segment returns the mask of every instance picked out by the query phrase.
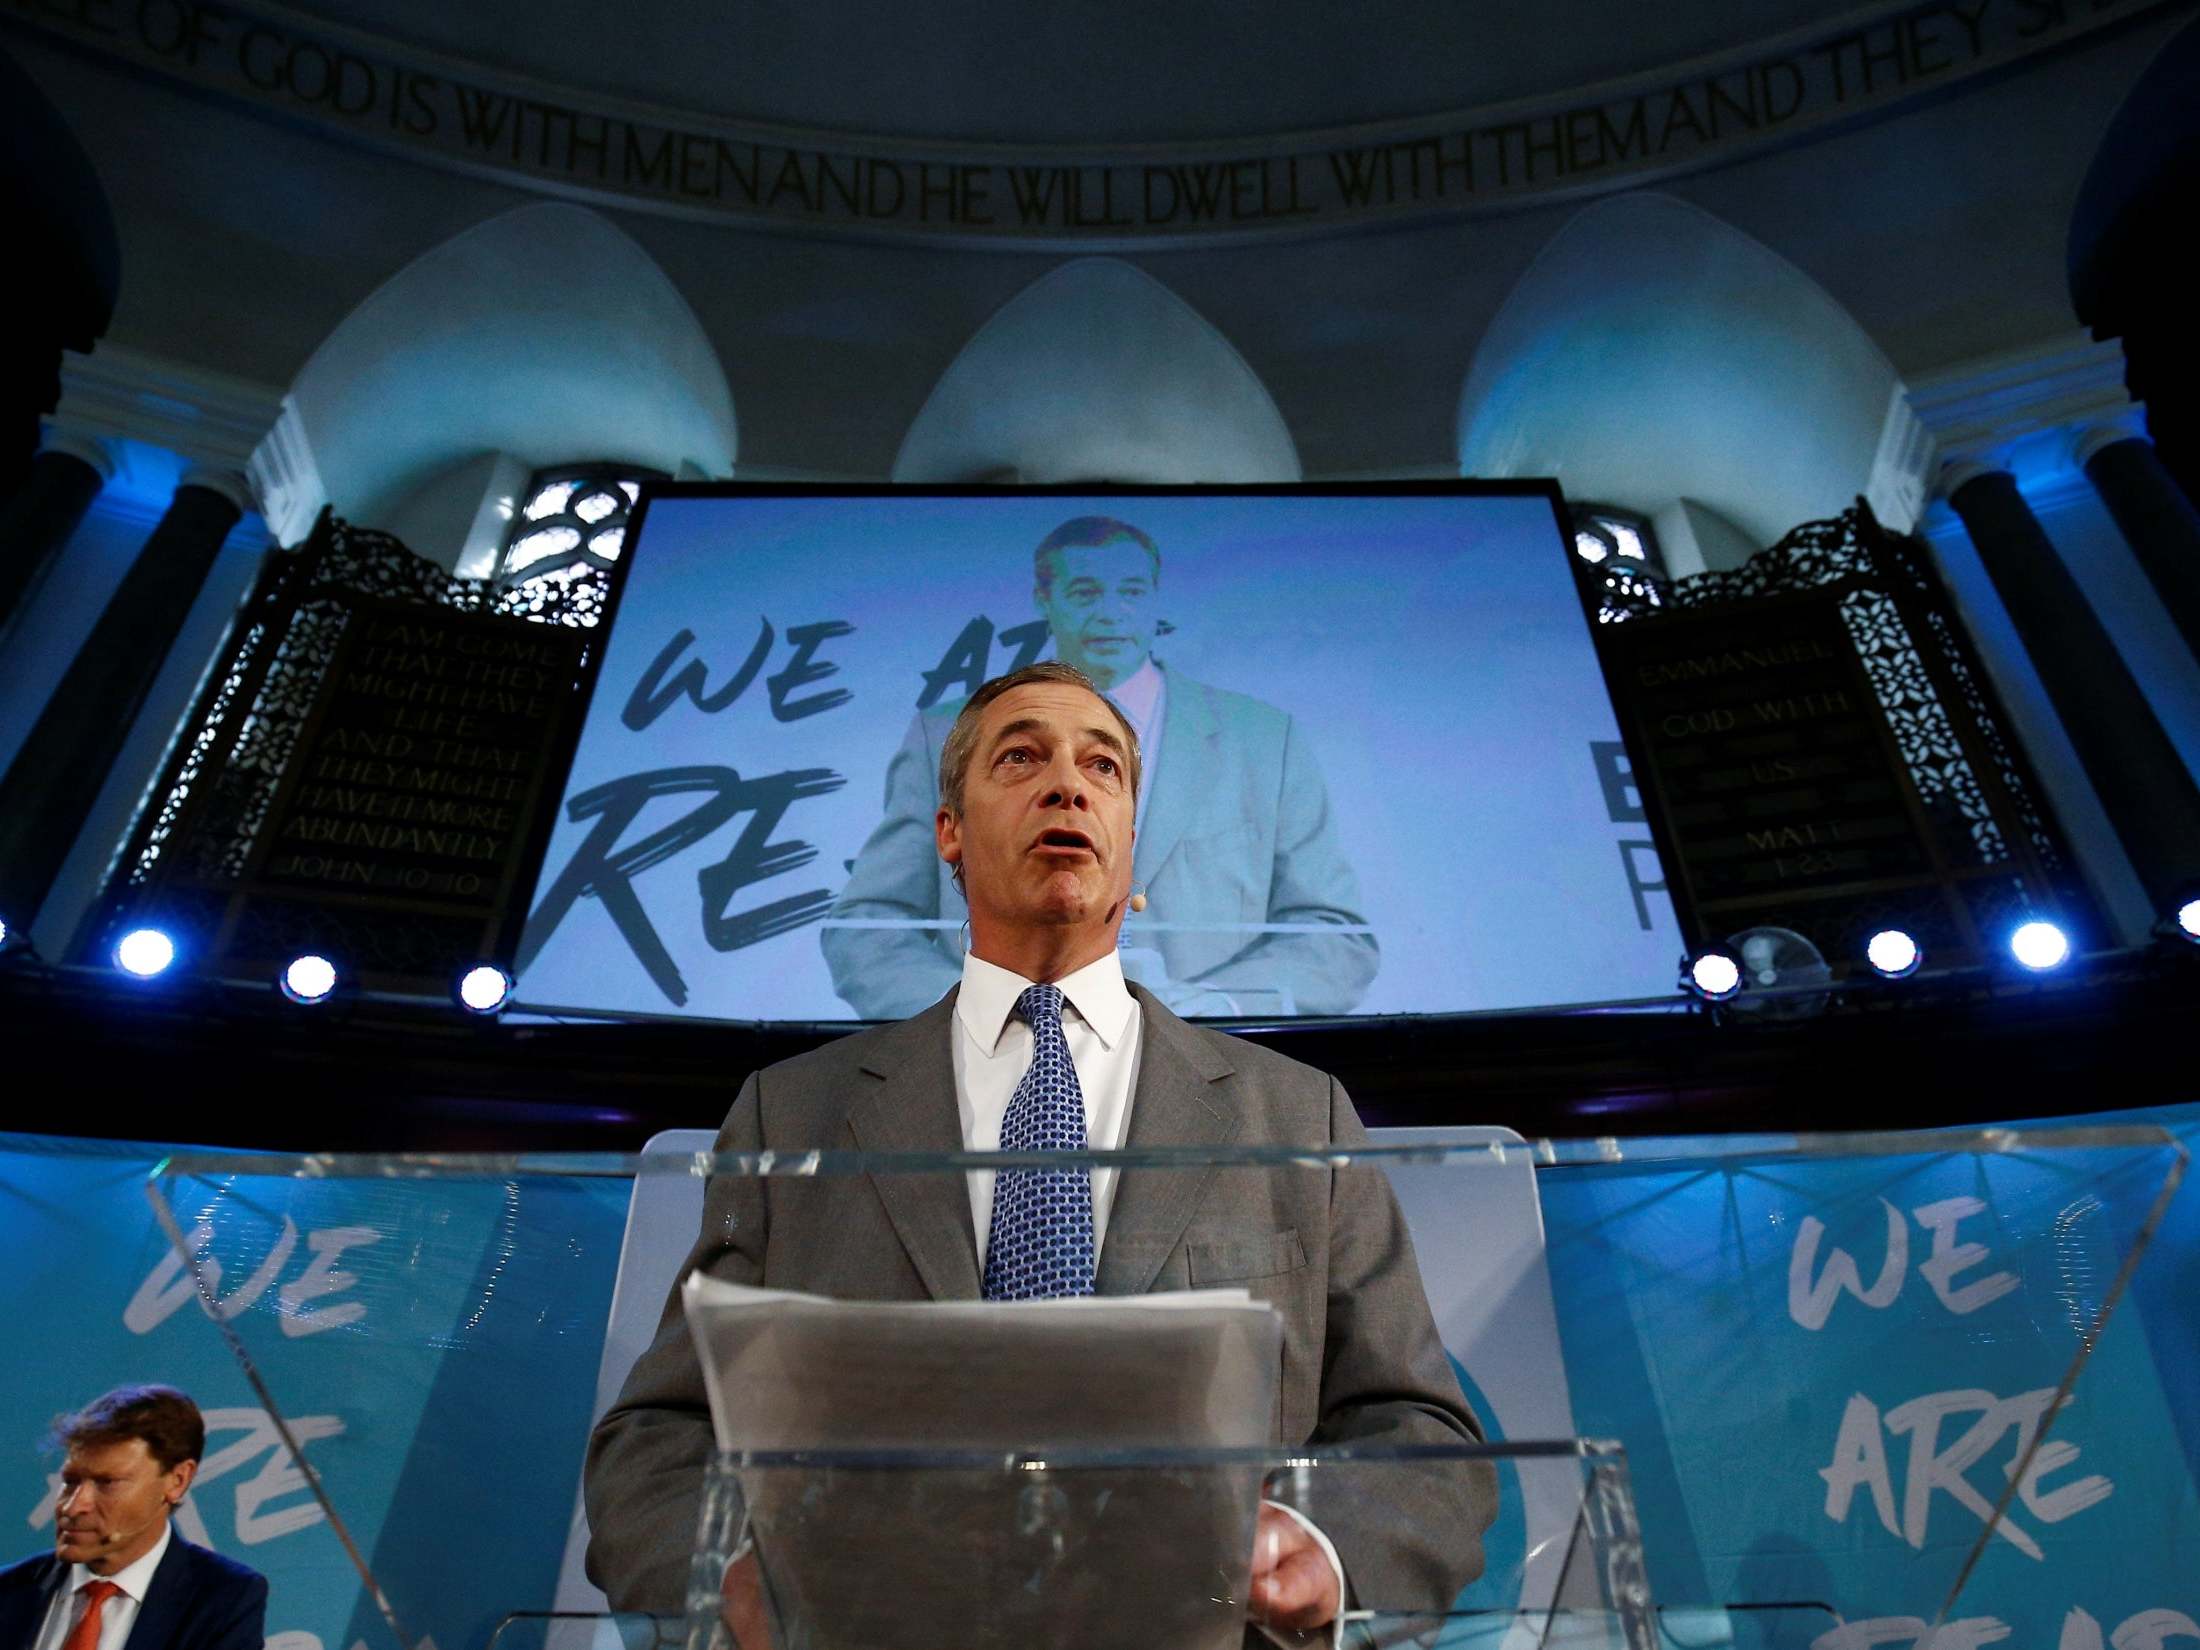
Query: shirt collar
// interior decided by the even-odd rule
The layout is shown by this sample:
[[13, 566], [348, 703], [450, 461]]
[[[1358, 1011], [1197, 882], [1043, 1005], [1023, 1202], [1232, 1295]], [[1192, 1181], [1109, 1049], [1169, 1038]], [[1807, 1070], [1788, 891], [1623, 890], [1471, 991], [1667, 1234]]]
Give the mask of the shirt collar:
[[[1104, 1047], [1113, 1051], [1126, 1031], [1137, 1005], [1124, 983], [1119, 955], [1113, 949], [1056, 982], [1070, 1007], [1092, 1029]], [[997, 1049], [1019, 996], [1034, 982], [966, 952], [956, 1014], [966, 1031], [989, 1058]]]
[[97, 1577], [82, 1563], [71, 1564], [67, 1590], [72, 1599], [89, 1581], [107, 1580], [141, 1606], [153, 1576], [173, 1540], [174, 1530], [172, 1518], [165, 1521], [161, 1535], [148, 1552], [111, 1576]]
[[1150, 654], [1132, 675], [1108, 691], [1107, 696], [1139, 731], [1142, 742], [1163, 687], [1163, 676]]

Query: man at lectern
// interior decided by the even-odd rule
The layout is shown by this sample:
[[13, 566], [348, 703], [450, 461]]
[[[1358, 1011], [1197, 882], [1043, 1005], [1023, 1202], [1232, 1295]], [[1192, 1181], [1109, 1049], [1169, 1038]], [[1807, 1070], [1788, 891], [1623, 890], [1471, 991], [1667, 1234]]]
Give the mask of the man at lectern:
[[66, 1451], [56, 1507], [55, 1549], [0, 1571], [0, 1646], [30, 1650], [261, 1650], [268, 1587], [259, 1573], [181, 1538], [171, 1527], [171, 1514], [187, 1493], [204, 1449], [204, 1420], [188, 1395], [167, 1386], [126, 1386], [111, 1391], [56, 1424], [53, 1435]]
[[[1051, 531], [1034, 551], [1034, 601], [1051, 631], [1056, 659], [1080, 669], [1140, 733], [1145, 767], [1137, 809], [1137, 875], [1166, 926], [1140, 937], [1124, 966], [1175, 1011], [1190, 1015], [1331, 1015], [1351, 1012], [1377, 973], [1380, 949], [1360, 910], [1355, 874], [1341, 847], [1319, 765], [1299, 722], [1273, 705], [1196, 680], [1154, 658], [1161, 559], [1156, 541], [1133, 524], [1105, 516], [1081, 516]], [[918, 714], [887, 769], [885, 815], [864, 845], [832, 910], [832, 919], [921, 926], [823, 927], [819, 939], [838, 993], [864, 1019], [891, 1019], [918, 1013], [956, 983], [961, 968], [960, 905], [932, 842], [941, 748], [960, 708], [951, 703]]]
[[[1129, 905], [1140, 752], [1131, 724], [1074, 669], [1050, 662], [989, 681], [969, 700], [943, 746], [934, 846], [968, 895], [971, 941], [958, 988], [916, 1018], [863, 1032], [750, 1076], [716, 1142], [721, 1153], [847, 1147], [884, 1152], [1363, 1144], [1366, 1137], [1347, 1097], [1332, 1078], [1255, 1045], [1188, 1025], [1121, 974], [1116, 940]], [[1234, 1284], [1275, 1307], [1284, 1329], [1275, 1443], [1459, 1444], [1481, 1437], [1435, 1330], [1403, 1220], [1379, 1168], [1241, 1169], [1202, 1177], [1166, 1171], [1019, 1170], [963, 1176], [831, 1176], [794, 1182], [718, 1177], [688, 1266], [733, 1281], [857, 1300], [1012, 1299]], [[1440, 1611], [1480, 1568], [1480, 1538], [1495, 1512], [1495, 1474], [1477, 1466], [1391, 1475], [1381, 1495], [1321, 1505], [1318, 1526], [1276, 1505], [1261, 1508], [1251, 1603], [1258, 1621], [1295, 1630], [1326, 1630], [1350, 1604]], [[619, 1610], [680, 1610], [711, 1435], [698, 1359], [674, 1294], [652, 1345], [592, 1437], [586, 1474], [591, 1576]]]

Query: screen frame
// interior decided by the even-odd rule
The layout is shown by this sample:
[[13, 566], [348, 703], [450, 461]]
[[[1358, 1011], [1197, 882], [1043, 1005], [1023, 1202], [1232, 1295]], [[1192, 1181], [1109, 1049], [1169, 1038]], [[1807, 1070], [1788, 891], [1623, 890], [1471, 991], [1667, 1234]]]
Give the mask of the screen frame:
[[[645, 540], [651, 506], [658, 500], [762, 499], [1203, 498], [1540, 498], [1548, 506], [1596, 665], [1661, 868], [1675, 864], [1666, 818], [1648, 783], [1649, 772], [1633, 718], [1620, 709], [1611, 664], [1598, 641], [1597, 596], [1573, 552], [1574, 523], [1557, 479], [1416, 478], [1322, 482], [1171, 484], [1095, 481], [1028, 484], [983, 482], [902, 484], [885, 481], [643, 480], [629, 523], [599, 632], [604, 650], [617, 623], [633, 557]], [[1408, 1014], [1214, 1018], [1195, 1023], [1229, 1030], [1322, 1031], [1544, 1016], [1631, 1007], [1655, 1010], [1689, 1006], [1677, 983], [1687, 958], [1677, 958], [1673, 998], [1630, 998]], [[511, 1011], [561, 1019], [674, 1023], [770, 1030], [841, 1031], [897, 1022], [866, 1020], [756, 1020], [532, 1003], [517, 980]], [[599, 663], [574, 724], [573, 748], [566, 761], [566, 784], [604, 677]], [[1693, 944], [1699, 925], [1667, 870], [1665, 892], [1685, 944]], [[562, 788], [541, 814], [544, 861], [565, 794]], [[539, 865], [514, 931], [525, 927], [547, 864]]]

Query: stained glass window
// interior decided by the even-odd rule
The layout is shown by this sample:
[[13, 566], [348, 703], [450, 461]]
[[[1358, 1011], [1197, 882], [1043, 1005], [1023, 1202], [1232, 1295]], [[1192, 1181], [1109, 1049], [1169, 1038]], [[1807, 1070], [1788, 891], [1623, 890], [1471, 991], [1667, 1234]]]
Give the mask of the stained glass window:
[[[1582, 561], [1603, 569], [1605, 590], [1612, 595], [1639, 599], [1654, 607], [1664, 605], [1662, 591], [1668, 579], [1650, 522], [1638, 514], [1603, 505], [1584, 504], [1573, 507], [1575, 553]], [[1598, 623], [1610, 623], [1625, 615], [1618, 605], [1608, 600], [1598, 613]]]
[[564, 583], [591, 569], [608, 572], [623, 550], [628, 517], [639, 496], [642, 480], [659, 478], [662, 473], [629, 466], [571, 464], [536, 472], [512, 518], [498, 577], [507, 588], [549, 578]]

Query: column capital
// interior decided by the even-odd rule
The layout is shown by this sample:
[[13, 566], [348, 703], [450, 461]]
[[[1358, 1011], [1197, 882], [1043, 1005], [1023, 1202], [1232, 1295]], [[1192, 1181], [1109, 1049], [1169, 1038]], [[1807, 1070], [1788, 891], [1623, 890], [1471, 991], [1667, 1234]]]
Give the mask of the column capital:
[[113, 480], [119, 466], [115, 453], [107, 441], [76, 428], [50, 422], [42, 430], [39, 451], [57, 453], [79, 461], [97, 472], [102, 486]]
[[1995, 474], [2010, 475], [2010, 467], [1994, 453], [1954, 458], [1943, 463], [1935, 479], [1935, 491], [1940, 497], [1952, 499], [1955, 493], [1970, 482]]
[[2105, 448], [2127, 440], [2147, 438], [2143, 420], [2137, 408], [2133, 407], [2122, 416], [2090, 422], [2077, 429], [2072, 436], [2071, 449], [2074, 462], [2082, 471]]
[[195, 466], [186, 471], [178, 483], [178, 490], [188, 487], [202, 488], [225, 498], [235, 506], [241, 516], [255, 510], [257, 506], [249, 483], [244, 475], [236, 471], [211, 467]]

